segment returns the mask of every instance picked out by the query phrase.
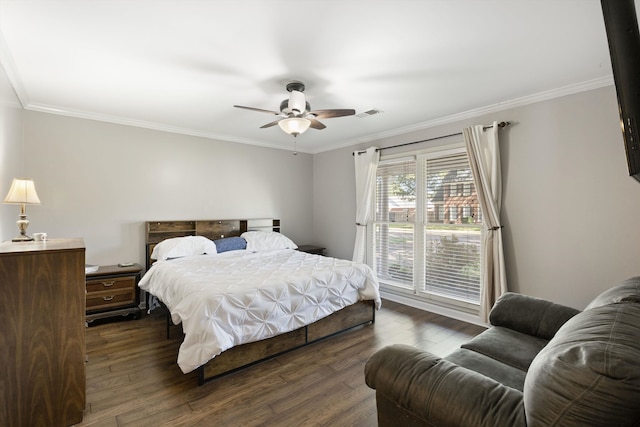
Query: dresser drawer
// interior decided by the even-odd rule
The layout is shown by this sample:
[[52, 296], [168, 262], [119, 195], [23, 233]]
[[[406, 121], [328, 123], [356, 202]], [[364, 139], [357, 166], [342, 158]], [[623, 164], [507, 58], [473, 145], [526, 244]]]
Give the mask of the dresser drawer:
[[87, 326], [96, 320], [112, 317], [128, 317], [132, 314], [137, 320], [140, 316], [139, 297], [139, 289], [137, 284], [140, 279], [142, 268], [139, 264], [129, 264], [125, 265], [109, 265], [101, 266], [85, 274], [86, 298], [86, 318]]
[[136, 285], [136, 276], [126, 276], [124, 277], [116, 277], [106, 278], [91, 280], [86, 280], [86, 289], [88, 294], [95, 292], [99, 292], [107, 290], [126, 289], [134, 290]]
[[87, 293], [86, 298], [86, 311], [107, 309], [108, 308], [134, 304], [136, 300], [135, 288], [128, 289], [113, 289], [97, 292]]

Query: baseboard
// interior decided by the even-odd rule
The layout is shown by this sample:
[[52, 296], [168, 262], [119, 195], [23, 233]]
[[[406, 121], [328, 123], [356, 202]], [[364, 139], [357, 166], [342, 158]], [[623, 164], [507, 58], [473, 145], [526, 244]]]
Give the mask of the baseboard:
[[469, 323], [481, 326], [488, 327], [489, 325], [485, 323], [476, 315], [441, 306], [401, 295], [380, 290], [381, 297], [385, 299], [419, 309], [448, 317]]

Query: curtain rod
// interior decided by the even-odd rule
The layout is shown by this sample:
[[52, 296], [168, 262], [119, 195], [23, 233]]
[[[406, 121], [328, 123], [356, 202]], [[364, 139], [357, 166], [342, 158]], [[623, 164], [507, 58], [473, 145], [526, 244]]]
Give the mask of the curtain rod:
[[[450, 134], [431, 138], [423, 140], [405, 143], [387, 147], [379, 148], [376, 149], [376, 153], [383, 150], [401, 147], [414, 144], [431, 141], [437, 140], [454, 136], [462, 135], [462, 132], [458, 132], [456, 133]], [[502, 128], [510, 125], [510, 122], [503, 122], [498, 123], [497, 127]], [[485, 130], [493, 127], [493, 124], [488, 126], [484, 126], [482, 130]], [[359, 155], [364, 153], [367, 151], [360, 151], [356, 153]]]

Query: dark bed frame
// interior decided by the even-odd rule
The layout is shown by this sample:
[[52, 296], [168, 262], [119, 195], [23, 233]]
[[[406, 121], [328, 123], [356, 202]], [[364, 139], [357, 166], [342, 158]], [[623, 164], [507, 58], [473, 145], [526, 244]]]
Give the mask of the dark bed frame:
[[[360, 301], [320, 320], [290, 332], [259, 341], [240, 345], [227, 350], [198, 368], [198, 381], [199, 385], [219, 377], [331, 336], [352, 328], [375, 321], [375, 301]], [[227, 237], [240, 236], [243, 232], [251, 230], [280, 231], [280, 219], [249, 219], [247, 220], [197, 220], [175, 221], [147, 221], [145, 229], [146, 270], [150, 269], [152, 262], [150, 256], [156, 244], [168, 238], [199, 235], [213, 240]], [[167, 314], [167, 337], [169, 337], [170, 323], [170, 314]]]

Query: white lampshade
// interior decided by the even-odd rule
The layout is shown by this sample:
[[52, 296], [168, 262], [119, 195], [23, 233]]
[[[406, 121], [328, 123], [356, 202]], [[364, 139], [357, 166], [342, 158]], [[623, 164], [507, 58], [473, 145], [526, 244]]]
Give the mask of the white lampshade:
[[14, 178], [9, 191], [3, 202], [9, 204], [41, 204], [40, 200], [36, 192], [33, 180]]
[[285, 119], [279, 121], [278, 124], [283, 131], [295, 137], [303, 133], [310, 127], [311, 121], [304, 118], [293, 117]]

